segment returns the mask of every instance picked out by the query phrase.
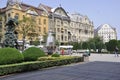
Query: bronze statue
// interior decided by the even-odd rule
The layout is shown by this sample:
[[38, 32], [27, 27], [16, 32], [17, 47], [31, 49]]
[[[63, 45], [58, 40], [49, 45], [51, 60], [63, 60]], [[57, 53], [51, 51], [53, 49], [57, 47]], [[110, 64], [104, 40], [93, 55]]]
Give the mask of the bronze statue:
[[16, 33], [18, 32], [15, 31], [15, 27], [18, 25], [18, 21], [16, 19], [10, 18], [9, 19], [6, 24], [6, 28], [5, 39], [3, 43], [5, 47], [9, 47], [16, 48], [18, 49], [18, 45], [19, 46], [17, 41], [17, 37]]

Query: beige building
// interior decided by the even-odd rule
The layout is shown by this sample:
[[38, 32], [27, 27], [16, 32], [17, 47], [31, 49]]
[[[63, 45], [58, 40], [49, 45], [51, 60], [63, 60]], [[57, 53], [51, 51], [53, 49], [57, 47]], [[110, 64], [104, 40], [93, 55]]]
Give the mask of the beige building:
[[117, 36], [116, 29], [111, 26], [108, 24], [104, 24], [100, 26], [95, 30], [95, 34], [103, 39], [103, 42], [108, 42], [113, 39], [117, 39]]
[[[2, 36], [2, 40], [3, 39], [5, 38], [3, 36], [5, 32], [4, 28], [5, 30], [5, 25], [7, 20], [11, 17], [12, 18], [18, 18], [16, 19], [21, 20], [24, 18], [22, 17], [27, 17], [31, 18], [35, 20], [35, 29], [34, 33], [38, 35], [36, 36], [32, 36], [32, 39], [35, 40], [39, 38], [39, 36], [42, 36], [46, 34], [44, 33], [48, 33], [48, 17], [47, 13], [43, 10], [30, 5], [29, 5], [19, 2], [19, 0], [8, 0], [7, 4], [5, 5], [7, 6], [1, 9], [0, 10], [0, 16], [2, 20], [1, 21], [1, 25], [2, 25], [0, 29], [1, 29], [1, 32], [0, 32]], [[23, 36], [22, 34], [18, 33], [18, 39], [21, 40], [22, 40]], [[27, 35], [27, 36], [26, 40], [30, 40], [30, 36], [32, 35]], [[21, 30], [20, 28], [19, 30]]]
[[94, 26], [92, 20], [91, 22], [87, 16], [84, 16], [78, 13], [73, 13], [75, 14], [69, 14], [71, 20], [70, 25], [70, 31], [72, 35], [71, 34], [72, 38], [71, 37], [72, 41], [79, 42], [81, 42], [89, 40], [89, 38], [93, 38], [94, 36]]
[[[1, 24], [0, 30], [1, 28], [0, 36], [3, 40], [3, 36], [5, 32], [4, 27], [5, 29], [5, 24], [9, 17], [15, 18], [14, 17], [18, 18], [18, 20], [22, 20], [24, 16], [25, 17], [28, 17], [33, 18], [36, 22], [34, 34], [35, 33], [38, 35], [36, 36], [32, 36], [33, 40], [35, 40], [39, 38], [41, 36], [45, 35], [50, 29], [53, 32], [56, 40], [57, 41], [61, 44], [66, 44], [72, 41], [73, 42], [77, 42], [86, 41], [90, 38], [93, 38], [94, 32], [93, 33], [94, 29], [93, 22], [89, 20], [90, 19], [86, 16], [81, 15], [77, 13], [73, 14], [68, 14], [61, 6], [54, 8], [41, 4], [40, 4], [38, 8], [27, 4], [22, 3], [18, 0], [8, 0], [7, 6], [1, 9], [0, 10], [0, 26]], [[18, 39], [21, 40], [22, 40], [22, 36], [19, 32], [18, 34]], [[30, 40], [31, 35], [28, 35], [26, 39], [29, 40]], [[20, 30], [22, 29], [17, 29]]]

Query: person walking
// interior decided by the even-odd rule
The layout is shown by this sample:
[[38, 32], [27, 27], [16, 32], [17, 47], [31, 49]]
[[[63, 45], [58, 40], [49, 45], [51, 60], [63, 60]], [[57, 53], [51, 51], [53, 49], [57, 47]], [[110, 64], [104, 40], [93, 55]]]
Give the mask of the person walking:
[[68, 55], [72, 55], [72, 49], [70, 48], [68, 48]]
[[115, 57], [119, 57], [118, 52], [119, 50], [117, 46], [115, 48]]
[[64, 55], [64, 49], [62, 47], [61, 52], [61, 54]]

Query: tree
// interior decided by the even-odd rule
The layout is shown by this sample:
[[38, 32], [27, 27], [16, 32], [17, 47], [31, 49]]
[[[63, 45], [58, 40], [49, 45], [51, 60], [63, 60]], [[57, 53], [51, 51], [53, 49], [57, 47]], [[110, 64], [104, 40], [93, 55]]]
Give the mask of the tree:
[[82, 49], [90, 49], [89, 43], [87, 42], [83, 42], [82, 45]]
[[77, 42], [74, 42], [73, 45], [73, 49], [76, 50], [78, 49], [79, 45]]
[[78, 49], [82, 49], [82, 43], [78, 43]]
[[59, 46], [59, 41], [57, 40], [55, 40], [55, 45], [58, 46]]
[[101, 51], [101, 50], [106, 48], [105, 44], [104, 44], [102, 39], [101, 38], [97, 36], [98, 37], [95, 37], [88, 40], [90, 41], [88, 41], [90, 45], [90, 48], [95, 50], [95, 52], [97, 48], [100, 53]]
[[0, 16], [0, 43], [2, 38], [3, 37], [2, 30], [2, 16]]
[[106, 43], [107, 49], [108, 51], [113, 52], [114, 51], [116, 46], [118, 46], [118, 41], [116, 40], [110, 40], [110, 41]]
[[94, 42], [90, 42], [89, 45], [90, 45], [90, 49], [94, 49], [92, 50], [96, 51], [96, 47]]
[[27, 17], [23, 17], [23, 20], [20, 20], [19, 23], [17, 32], [20, 34], [22, 34], [23, 45], [22, 46], [22, 50], [24, 50], [24, 48], [25, 40], [29, 33], [33, 33], [31, 32], [35, 31], [36, 27], [35, 29], [36, 25], [35, 27], [35, 20], [31, 18]]
[[118, 40], [118, 47], [120, 51], [120, 40]]
[[97, 50], [98, 48], [98, 53], [101, 53], [102, 48], [103, 49], [102, 45], [103, 47], [103, 43], [101, 42], [97, 42], [96, 45]]

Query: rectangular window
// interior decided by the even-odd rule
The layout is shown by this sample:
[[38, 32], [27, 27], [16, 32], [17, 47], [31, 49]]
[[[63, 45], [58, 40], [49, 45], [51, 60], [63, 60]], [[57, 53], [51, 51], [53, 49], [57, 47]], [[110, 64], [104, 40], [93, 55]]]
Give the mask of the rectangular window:
[[41, 27], [39, 27], [39, 32], [41, 32]]
[[61, 39], [63, 42], [63, 35], [61, 35]]
[[41, 19], [39, 19], [39, 24], [41, 24]]
[[46, 25], [46, 19], [44, 19], [44, 25]]
[[64, 33], [64, 29], [62, 27], [61, 29], [61, 33]]
[[44, 26], [44, 33], [46, 33], [46, 28]]
[[60, 32], [60, 28], [57, 28], [57, 32]]

